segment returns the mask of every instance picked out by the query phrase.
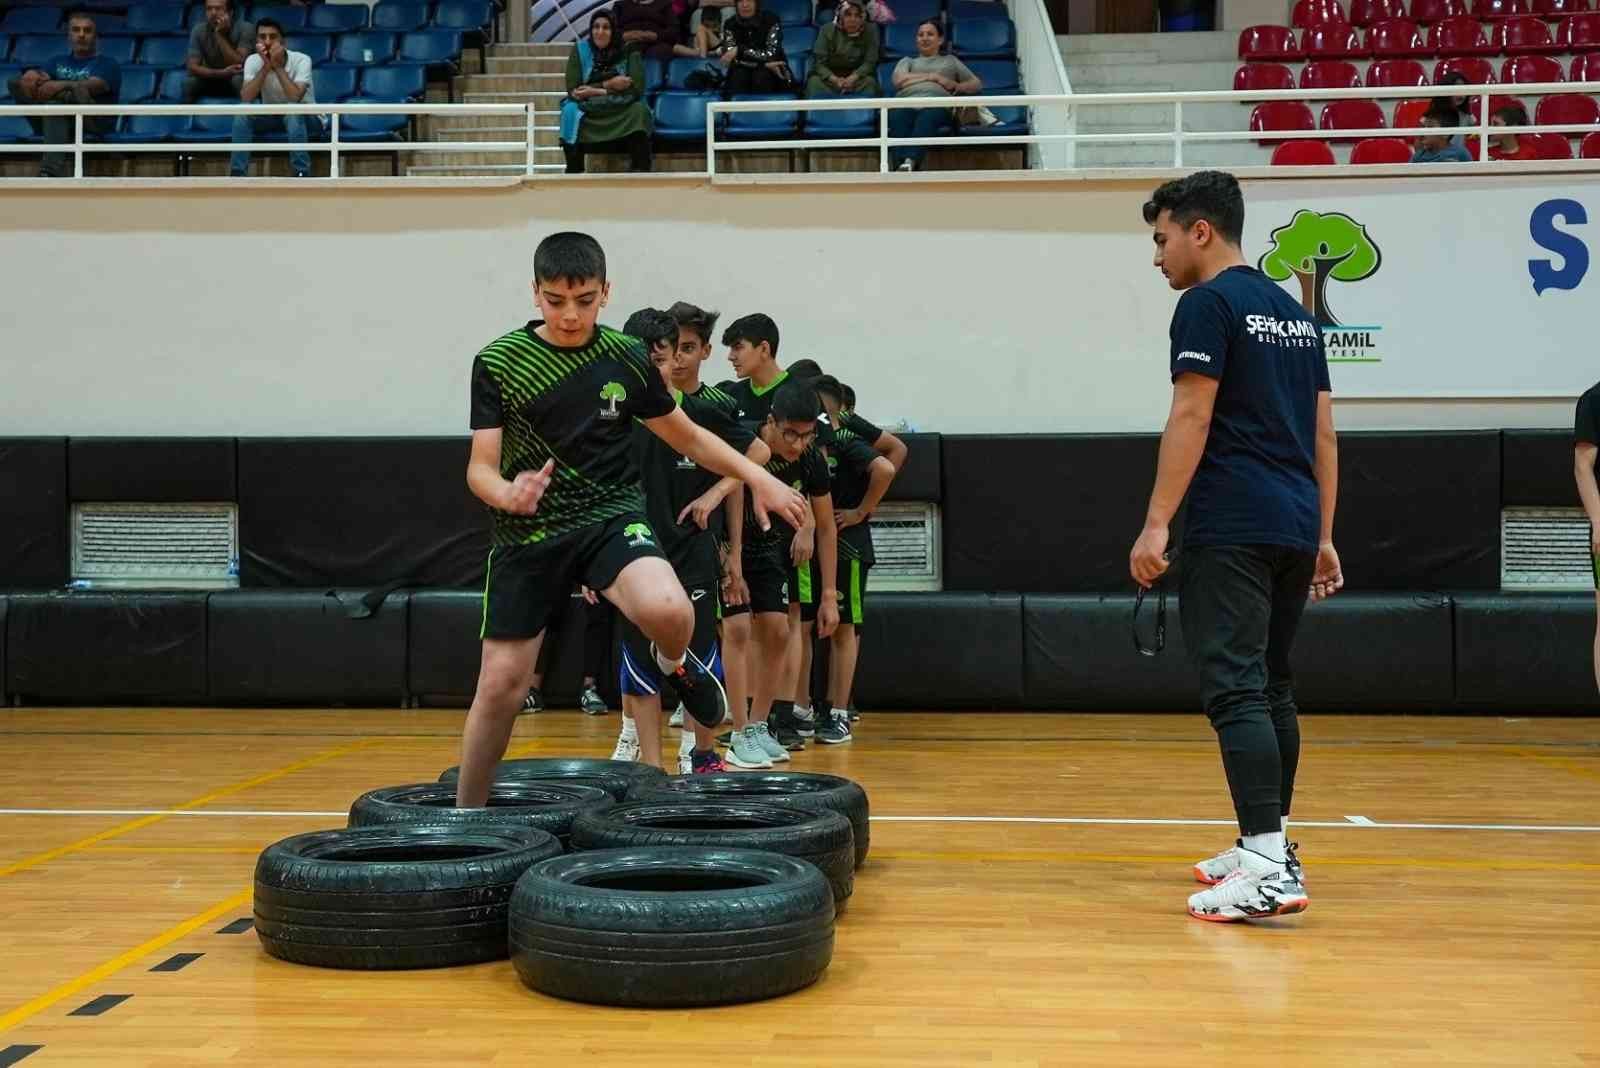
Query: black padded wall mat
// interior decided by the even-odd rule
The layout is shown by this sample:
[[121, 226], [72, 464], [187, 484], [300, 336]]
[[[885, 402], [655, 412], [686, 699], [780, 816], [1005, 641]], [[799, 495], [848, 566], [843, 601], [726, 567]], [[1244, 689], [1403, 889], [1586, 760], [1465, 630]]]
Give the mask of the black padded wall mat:
[[247, 587], [374, 585], [403, 581], [415, 586], [458, 587], [481, 585], [488, 545], [489, 513], [467, 490], [465, 481], [470, 439], [454, 438], [336, 439], [239, 439], [238, 448], [241, 562], [241, 584]]
[[896, 434], [906, 445], [908, 450], [906, 464], [897, 474], [886, 495], [886, 500], [938, 502], [942, 499], [942, 450], [941, 435], [930, 433]]
[[1517, 715], [1535, 716], [1555, 712], [1600, 712], [1600, 694], [1596, 690], [1592, 658], [1596, 605], [1593, 593], [1567, 594], [1499, 594], [1463, 595], [1455, 599], [1456, 693], [1458, 706], [1467, 710], [1500, 710]]
[[69, 549], [67, 487], [67, 440], [63, 438], [0, 438], [0, 589], [38, 589], [64, 586], [69, 578]]
[[[1072, 595], [1030, 594], [1023, 599], [1025, 706], [1030, 709], [1120, 711], [1201, 711], [1197, 681], [1187, 662], [1178, 616], [1178, 598], [1169, 598], [1164, 652], [1157, 656], [1143, 656], [1133, 647], [1133, 595]], [[1157, 599], [1149, 596], [1142, 609], [1139, 622], [1141, 639], [1147, 647], [1153, 647], [1158, 610]]]
[[236, 591], [209, 596], [208, 691], [213, 700], [236, 703], [297, 701], [314, 703], [337, 702], [399, 706], [406, 695], [408, 593], [391, 593], [367, 618], [354, 618], [365, 590], [332, 591]]
[[1453, 606], [1449, 598], [1428, 594], [1374, 594], [1344, 592], [1326, 601], [1308, 605], [1296, 639], [1292, 659], [1297, 701], [1302, 709], [1320, 711], [1444, 711], [1452, 705], [1454, 689]]
[[1130, 589], [1127, 556], [1143, 522], [1156, 465], [1159, 438], [1149, 435], [1065, 436], [947, 436], [943, 437], [945, 490], [943, 514], [944, 581], [946, 590], [1019, 590], [1031, 592], [1088, 592]]
[[0, 704], [4, 704], [9, 693], [8, 678], [6, 670], [7, 625], [8, 598], [0, 594]]
[[855, 689], [860, 708], [964, 708], [1002, 710], [1018, 708], [1022, 695], [1021, 598], [1015, 594], [885, 593], [870, 596], [861, 635], [862, 651]]
[[1344, 433], [1340, 435], [1340, 489], [1335, 534], [1345, 575], [1352, 588], [1364, 590], [1494, 590], [1500, 585], [1500, 432], [1494, 431], [1399, 433]]
[[135, 700], [166, 699], [185, 702], [203, 701], [206, 693], [206, 593], [97, 593], [75, 592], [10, 596], [7, 614], [7, 692], [25, 700]]
[[235, 440], [231, 438], [73, 438], [68, 445], [69, 497], [74, 501], [139, 502], [225, 502], [235, 500]]
[[1571, 430], [1507, 430], [1502, 433], [1502, 482], [1501, 497], [1503, 506], [1565, 506], [1576, 507], [1580, 505], [1574, 475], [1574, 440]]

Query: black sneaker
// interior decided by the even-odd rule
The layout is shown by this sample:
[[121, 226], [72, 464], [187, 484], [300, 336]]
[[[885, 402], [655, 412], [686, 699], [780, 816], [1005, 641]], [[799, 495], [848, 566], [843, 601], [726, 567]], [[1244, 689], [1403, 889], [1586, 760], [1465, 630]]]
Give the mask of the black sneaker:
[[849, 743], [853, 740], [845, 713], [835, 712], [816, 724], [815, 733], [815, 740], [820, 743], [833, 745]]
[[798, 733], [788, 714], [781, 715], [774, 711], [769, 717], [769, 729], [774, 738], [784, 749], [792, 752], [803, 751], [806, 747], [805, 739]]
[[848, 710], [848, 719], [852, 722], [859, 722], [861, 718], [861, 714], [859, 710], [852, 705]]
[[533, 686], [528, 692], [523, 701], [522, 712], [526, 714], [538, 713], [545, 710], [541, 690]]
[[[666, 680], [687, 711], [698, 723], [707, 728], [720, 726], [728, 707], [725, 689], [712, 672], [690, 650], [685, 653], [684, 662]], [[657, 655], [653, 643], [651, 649], [652, 656]]]

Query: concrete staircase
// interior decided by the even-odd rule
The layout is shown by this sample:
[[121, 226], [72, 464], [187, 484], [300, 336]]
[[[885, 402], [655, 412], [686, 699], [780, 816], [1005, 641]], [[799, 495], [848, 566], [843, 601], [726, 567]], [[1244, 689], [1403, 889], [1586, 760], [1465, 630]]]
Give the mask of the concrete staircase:
[[[1176, 92], [1230, 89], [1237, 64], [1237, 36], [1228, 32], [1062, 36], [1058, 40], [1074, 93]], [[1128, 104], [1078, 108], [1079, 132], [1131, 133], [1171, 131], [1173, 123], [1172, 104]], [[1087, 167], [1170, 167], [1173, 158], [1171, 141], [1155, 141], [1147, 143], [1078, 144], [1077, 165]], [[1233, 166], [1266, 165], [1271, 151], [1250, 141], [1185, 145], [1185, 166]], [[1248, 130], [1249, 107], [1241, 103], [1186, 104], [1183, 125], [1186, 131]]]
[[[535, 110], [535, 167], [542, 171], [559, 173], [565, 166], [559, 142], [559, 104], [565, 93], [565, 70], [571, 44], [497, 44], [490, 46], [485, 70], [465, 73], [455, 78], [455, 99], [465, 103], [532, 103]], [[526, 166], [524, 154], [501, 152], [410, 153], [405, 172], [411, 176], [503, 175], [524, 173]], [[525, 123], [513, 115], [429, 116], [422, 135], [427, 140], [464, 142], [523, 141], [526, 136]]]

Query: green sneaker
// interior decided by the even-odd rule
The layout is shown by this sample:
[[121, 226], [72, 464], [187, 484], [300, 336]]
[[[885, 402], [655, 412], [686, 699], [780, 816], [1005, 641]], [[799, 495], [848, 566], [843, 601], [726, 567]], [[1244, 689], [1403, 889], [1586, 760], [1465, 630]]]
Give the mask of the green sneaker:
[[772, 764], [758, 736], [754, 724], [734, 733], [725, 755], [725, 762], [734, 767], [750, 770], [770, 769]]
[[751, 724], [749, 729], [754, 732], [754, 736], [767, 758], [773, 762], [785, 762], [791, 759], [788, 751], [772, 734], [767, 723], [763, 721]]

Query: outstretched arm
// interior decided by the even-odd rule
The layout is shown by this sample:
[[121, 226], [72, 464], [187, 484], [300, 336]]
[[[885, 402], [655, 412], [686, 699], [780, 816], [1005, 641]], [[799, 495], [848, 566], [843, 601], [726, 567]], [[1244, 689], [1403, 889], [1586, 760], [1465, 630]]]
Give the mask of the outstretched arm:
[[768, 526], [767, 513], [775, 512], [796, 528], [805, 521], [805, 504], [801, 496], [735, 450], [709, 431], [696, 425], [679, 407], [662, 416], [644, 420], [644, 425], [675, 450], [717, 474], [736, 477], [749, 488], [753, 513], [764, 531]]

